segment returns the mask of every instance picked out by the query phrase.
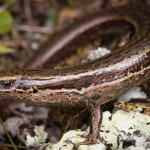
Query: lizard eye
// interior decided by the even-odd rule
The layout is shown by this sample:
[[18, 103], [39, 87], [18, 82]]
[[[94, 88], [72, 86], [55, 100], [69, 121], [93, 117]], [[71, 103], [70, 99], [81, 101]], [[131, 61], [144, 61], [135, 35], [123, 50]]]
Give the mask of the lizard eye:
[[10, 88], [11, 87], [13, 82], [11, 81], [2, 81], [1, 84], [2, 87], [6, 89]]
[[5, 87], [10, 87], [11, 86], [11, 82], [9, 81], [4, 81], [3, 84]]

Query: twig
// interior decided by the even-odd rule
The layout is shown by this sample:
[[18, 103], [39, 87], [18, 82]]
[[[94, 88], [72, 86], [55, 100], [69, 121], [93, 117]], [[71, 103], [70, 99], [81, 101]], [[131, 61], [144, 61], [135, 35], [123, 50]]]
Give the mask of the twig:
[[15, 25], [14, 28], [16, 30], [28, 32], [34, 32], [48, 34], [52, 33], [52, 30], [48, 27], [42, 27], [36, 26], [32, 26], [32, 30], [31, 31], [31, 26], [29, 25]]
[[32, 14], [30, 3], [32, 1], [28, 0], [24, 0], [24, 10], [28, 25], [30, 26], [28, 26], [29, 32], [28, 31], [29, 38], [31, 36], [33, 28], [34, 23], [33, 19]]

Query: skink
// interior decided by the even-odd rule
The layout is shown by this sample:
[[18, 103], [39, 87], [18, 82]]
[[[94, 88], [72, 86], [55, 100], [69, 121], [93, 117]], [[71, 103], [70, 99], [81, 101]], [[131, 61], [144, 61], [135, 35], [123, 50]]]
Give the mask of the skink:
[[26, 66], [33, 68], [41, 67], [47, 63], [49, 58], [58, 52], [58, 56], [63, 53], [62, 50], [71, 49], [82, 43], [82, 38], [88, 35], [86, 42], [89, 42], [88, 38], [98, 34], [99, 26], [103, 23], [109, 21], [120, 21], [122, 20], [132, 25], [134, 29], [134, 34], [130, 41], [124, 46], [116, 50], [105, 58], [96, 60], [70, 68], [58, 70], [50, 70], [46, 69], [36, 70], [2, 70], [0, 73], [0, 95], [1, 99], [14, 99], [18, 101], [24, 101], [29, 103], [33, 103], [41, 105], [48, 105], [65, 107], [66, 106], [87, 106], [90, 108], [92, 120], [90, 131], [88, 138], [89, 143], [95, 142], [98, 136], [102, 116], [100, 106], [101, 105], [113, 100], [118, 96], [133, 86], [138, 85], [149, 78], [150, 78], [150, 8], [142, 1], [138, 0], [130, 3], [128, 5], [103, 11], [86, 19], [66, 30], [65, 33], [59, 33], [58, 35], [51, 39], [50, 44], [44, 50], [39, 52]]

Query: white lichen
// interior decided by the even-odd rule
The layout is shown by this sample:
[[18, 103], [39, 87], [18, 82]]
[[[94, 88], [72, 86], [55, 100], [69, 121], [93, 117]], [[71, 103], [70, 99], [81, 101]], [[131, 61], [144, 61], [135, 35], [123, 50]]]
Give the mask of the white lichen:
[[27, 147], [31, 146], [35, 147], [41, 144], [42, 143], [46, 142], [47, 137], [48, 135], [44, 130], [44, 126], [35, 126], [34, 133], [35, 131], [35, 135], [33, 136], [29, 133], [30, 134], [26, 135], [26, 139], [25, 144]]
[[127, 101], [127, 102], [131, 100], [132, 99], [146, 99], [147, 97], [146, 93], [143, 91], [142, 91], [141, 87], [137, 86], [132, 88], [122, 95], [117, 98], [120, 100]]
[[[146, 140], [150, 138], [150, 116], [145, 115], [140, 113], [140, 110], [134, 110], [130, 112], [129, 113], [121, 110], [116, 111], [113, 115], [109, 112], [107, 111], [103, 113], [103, 118], [100, 135], [107, 143], [108, 144], [113, 145], [110, 147], [114, 150], [123, 150], [123, 145], [126, 140], [129, 141], [130, 139], [135, 140], [135, 145], [128, 146], [124, 149], [129, 150], [140, 150], [145, 149], [149, 150], [148, 145], [150, 145], [150, 142], [146, 141]], [[68, 132], [64, 134], [64, 135], [61, 139], [57, 144], [51, 144], [47, 146], [46, 150], [56, 150], [60, 149], [67, 150], [72, 150], [74, 146], [75, 145], [80, 142], [82, 142], [85, 140], [84, 135], [85, 137], [88, 133], [89, 129], [85, 130], [87, 131], [73, 130]], [[83, 145], [79, 146], [78, 150], [95, 150], [99, 149], [102, 150], [106, 150], [107, 147], [102, 143], [98, 140], [97, 139], [97, 144], [89, 145]], [[134, 134], [138, 131], [141, 134]], [[119, 146], [118, 144], [119, 141]]]
[[112, 52], [108, 49], [104, 47], [99, 47], [96, 49], [91, 51], [88, 56], [87, 59], [88, 60], [93, 60], [100, 57], [104, 56]]

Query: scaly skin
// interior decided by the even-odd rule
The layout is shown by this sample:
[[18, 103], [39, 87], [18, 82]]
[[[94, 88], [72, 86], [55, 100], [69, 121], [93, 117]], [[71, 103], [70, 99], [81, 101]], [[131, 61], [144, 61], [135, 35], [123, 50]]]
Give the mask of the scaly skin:
[[[5, 70], [0, 72], [0, 96], [2, 99], [7, 98], [12, 98], [18, 101], [23, 101], [31, 103], [58, 106], [82, 106], [87, 105], [91, 108], [92, 114], [92, 120], [91, 129], [88, 140], [91, 143], [95, 142], [98, 136], [98, 131], [101, 121], [100, 105], [104, 104], [115, 99], [118, 96], [133, 86], [138, 85], [150, 77], [150, 13], [149, 8], [146, 4], [140, 3], [140, 0], [133, 5], [131, 3], [126, 6], [115, 8], [98, 13], [88, 18], [83, 19], [83, 22], [73, 26], [63, 33], [60, 33], [51, 40], [52, 44], [46, 46], [44, 50], [39, 52], [26, 66], [33, 68], [40, 67], [46, 64], [51, 57], [57, 53], [59, 57], [64, 49], [66, 53], [68, 48], [73, 49], [77, 47], [81, 42], [85, 35], [98, 37], [99, 32], [99, 27], [105, 22], [122, 20], [132, 25], [134, 29], [134, 34], [131, 40], [124, 46], [111, 53], [112, 54], [103, 59], [98, 59], [72, 68], [59, 70]], [[89, 42], [88, 40], [82, 42], [85, 44]]]

